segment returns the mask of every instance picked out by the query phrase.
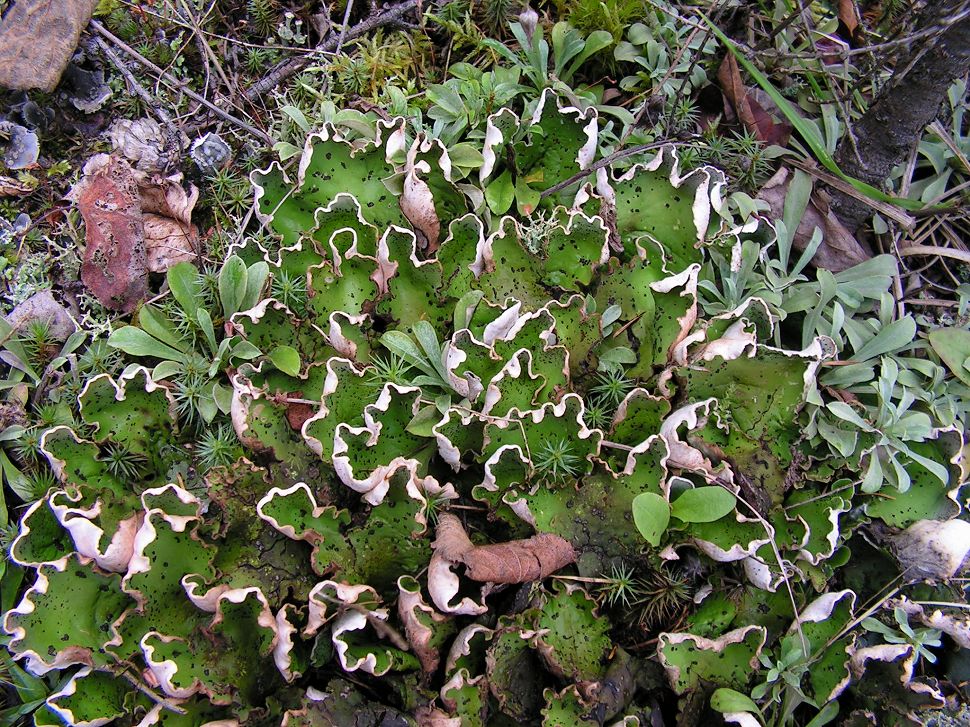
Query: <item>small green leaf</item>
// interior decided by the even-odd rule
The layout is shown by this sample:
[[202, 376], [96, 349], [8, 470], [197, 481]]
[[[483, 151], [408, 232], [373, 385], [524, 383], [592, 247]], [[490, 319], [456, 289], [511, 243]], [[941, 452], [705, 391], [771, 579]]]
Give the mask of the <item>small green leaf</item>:
[[433, 427], [441, 420], [442, 415], [434, 404], [420, 409], [417, 413], [406, 426], [406, 431], [417, 436], [424, 437], [434, 437]]
[[718, 486], [697, 487], [686, 491], [671, 504], [671, 514], [683, 522], [701, 523], [712, 522], [718, 520], [734, 510], [737, 501], [735, 496], [727, 490]]
[[299, 147], [288, 142], [278, 142], [272, 146], [274, 152], [276, 152], [280, 159], [280, 161], [286, 161], [291, 158], [300, 155], [303, 150]]
[[641, 493], [633, 499], [632, 508], [634, 523], [641, 534], [649, 544], [655, 547], [659, 546], [661, 538], [669, 523], [671, 510], [669, 505], [663, 497], [654, 493]]
[[541, 198], [540, 191], [529, 186], [528, 182], [525, 178], [521, 177], [516, 181], [515, 188], [515, 197], [518, 213], [527, 217], [535, 210], [539, 203]]
[[468, 143], [460, 143], [451, 147], [448, 151], [450, 160], [454, 166], [467, 169], [472, 169], [480, 167], [484, 163], [484, 158], [480, 151], [474, 146]]
[[965, 366], [970, 358], [970, 331], [960, 328], [950, 327], [935, 329], [929, 333], [929, 341], [932, 347], [953, 374], [964, 383], [970, 386], [970, 373]]
[[241, 341], [232, 347], [229, 353], [230, 359], [236, 358], [246, 360], [251, 360], [261, 355], [261, 351], [254, 345], [248, 341]]
[[4, 480], [13, 492], [24, 502], [32, 502], [34, 498], [30, 482], [26, 476], [17, 468], [2, 449], [0, 449], [0, 471], [2, 471]]
[[198, 270], [189, 262], [180, 262], [168, 270], [167, 279], [171, 292], [185, 313], [191, 318], [195, 318], [201, 291], [201, 282]]
[[232, 393], [232, 389], [215, 382], [212, 388], [212, 393], [213, 399], [221, 412], [227, 414], [231, 411]]
[[822, 727], [830, 723], [838, 716], [840, 709], [838, 701], [831, 701], [822, 707], [815, 717], [806, 724], [805, 727]]
[[213, 355], [216, 355], [218, 348], [212, 319], [208, 311], [203, 308], [199, 308], [197, 312], [197, 320]]
[[225, 317], [229, 317], [240, 310], [240, 305], [247, 295], [248, 277], [248, 269], [244, 261], [236, 255], [232, 255], [225, 262], [220, 272], [218, 281], [219, 295]]
[[732, 713], [745, 712], [760, 715], [760, 710], [756, 703], [749, 697], [742, 693], [732, 689], [723, 687], [716, 690], [711, 697], [711, 708], [721, 713]]
[[280, 109], [286, 115], [306, 134], [309, 130], [311, 125], [302, 111], [302, 110], [295, 106], [291, 105], [285, 105]]
[[140, 309], [138, 317], [139, 326], [150, 335], [168, 345], [181, 351], [187, 351], [186, 343], [176, 331], [174, 324], [159, 310], [152, 305], [145, 305]]
[[166, 360], [153, 367], [151, 377], [153, 381], [159, 381], [174, 376], [183, 372], [185, 368], [181, 362]]
[[599, 356], [599, 370], [603, 370], [636, 364], [638, 360], [635, 352], [627, 346], [618, 346], [606, 350]]
[[880, 330], [878, 334], [871, 339], [857, 351], [853, 354], [853, 359], [860, 362], [889, 353], [894, 353], [911, 345], [915, 337], [917, 328], [915, 320], [911, 316], [907, 316], [891, 323]]
[[276, 348], [269, 355], [270, 360], [276, 368], [290, 376], [296, 377], [299, 376], [301, 366], [300, 355], [293, 347], [283, 345]]
[[259, 261], [248, 267], [248, 271], [245, 294], [240, 304], [240, 310], [248, 310], [252, 308], [259, 302], [264, 285], [269, 273], [269, 265], [264, 261]]
[[503, 214], [509, 210], [515, 197], [515, 190], [510, 172], [506, 170], [497, 178], [486, 187], [484, 191], [485, 198], [489, 208], [493, 214], [499, 215]]
[[215, 401], [211, 396], [203, 396], [198, 399], [196, 406], [203, 419], [206, 423], [210, 423], [218, 413], [219, 410]]
[[435, 405], [439, 412], [443, 415], [450, 409], [451, 404], [451, 400], [450, 396], [446, 395], [441, 395], [435, 398]]
[[479, 290], [474, 290], [467, 293], [461, 297], [455, 307], [453, 319], [453, 329], [457, 331], [468, 328], [471, 319], [478, 305], [484, 297], [484, 292]]
[[186, 360], [185, 356], [179, 351], [157, 340], [141, 329], [131, 326], [124, 326], [111, 334], [107, 341], [108, 345], [121, 350], [133, 356], [146, 356], [182, 362]]
[[419, 368], [427, 373], [430, 367], [421, 350], [410, 336], [400, 331], [388, 331], [381, 336], [380, 343], [393, 353], [401, 357], [410, 364]]

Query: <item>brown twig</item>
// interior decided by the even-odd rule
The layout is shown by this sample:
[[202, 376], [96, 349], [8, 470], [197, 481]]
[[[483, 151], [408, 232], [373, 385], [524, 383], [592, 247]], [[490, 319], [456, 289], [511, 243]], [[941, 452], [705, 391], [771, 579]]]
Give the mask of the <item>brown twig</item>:
[[191, 22], [193, 32], [199, 44], [201, 53], [206, 64], [208, 66], [210, 62], [215, 69], [227, 91], [231, 95], [239, 90], [230, 81], [225, 72], [218, 58], [208, 43], [201, 31], [201, 24], [192, 11], [186, 0], [180, 0], [185, 13]]
[[903, 229], [910, 230], [915, 224], [915, 218], [893, 205], [877, 200], [872, 199], [837, 177], [819, 168], [813, 164], [796, 158], [789, 158], [788, 163], [817, 178], [829, 186], [864, 203], [881, 214], [897, 222]]
[[284, 61], [271, 70], [268, 74], [244, 91], [245, 100], [254, 101], [277, 86], [281, 82], [306, 68], [317, 55], [335, 53], [339, 43], [349, 41], [364, 35], [381, 26], [396, 23], [406, 14], [418, 7], [418, 0], [404, 0], [403, 2], [375, 15], [370, 16], [351, 28], [346, 29], [346, 33], [341, 33], [340, 38], [330, 37], [316, 47], [314, 53]]
[[900, 257], [913, 256], [937, 256], [951, 258], [970, 265], [970, 252], [956, 249], [943, 247], [922, 245], [913, 245], [900, 248], [897, 253]]
[[141, 98], [165, 126], [174, 127], [171, 116], [159, 105], [154, 97], [140, 84], [131, 71], [127, 68], [122, 60], [102, 38], [98, 37], [94, 39], [99, 48], [107, 57], [125, 79], [130, 89]]
[[149, 60], [107, 30], [99, 21], [91, 19], [90, 27], [102, 37], [120, 49], [157, 75], [161, 79], [172, 85], [178, 90], [207, 108], [217, 116], [252, 134], [268, 144], [273, 144], [274, 140], [267, 133], [236, 117], [215, 105], [188, 87], [184, 82], [172, 75]]

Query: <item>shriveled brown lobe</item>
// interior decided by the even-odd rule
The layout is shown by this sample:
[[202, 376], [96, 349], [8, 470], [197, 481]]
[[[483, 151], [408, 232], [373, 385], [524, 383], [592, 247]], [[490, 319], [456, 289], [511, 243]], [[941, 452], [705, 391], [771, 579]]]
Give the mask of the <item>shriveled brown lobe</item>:
[[569, 542], [554, 534], [541, 533], [528, 539], [511, 541], [504, 543], [476, 546], [470, 541], [459, 519], [446, 512], [438, 517], [437, 537], [433, 545], [438, 555], [454, 563], [465, 565], [467, 576], [475, 581], [498, 583], [521, 583], [545, 578], [576, 560], [576, 553]]

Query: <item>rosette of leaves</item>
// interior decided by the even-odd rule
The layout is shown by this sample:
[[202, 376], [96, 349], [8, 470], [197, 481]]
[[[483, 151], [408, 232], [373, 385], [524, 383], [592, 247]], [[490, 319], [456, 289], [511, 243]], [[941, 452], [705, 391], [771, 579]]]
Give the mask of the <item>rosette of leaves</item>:
[[[46, 719], [101, 724], [116, 718], [201, 724], [218, 720], [342, 725], [351, 709], [358, 723], [484, 725], [496, 719], [525, 724], [636, 724], [658, 679], [645, 661], [615, 647], [623, 622], [606, 618], [597, 590], [612, 567], [651, 568], [689, 544], [711, 563], [739, 564], [752, 584], [745, 604], [711, 608], [690, 625], [698, 634], [664, 634], [660, 658], [678, 695], [695, 689], [698, 678], [726, 689], [744, 689], [765, 646], [769, 626], [744, 621], [763, 606], [782, 623], [794, 618], [774, 592], [797, 560], [824, 585], [824, 564], [839, 549], [839, 516], [851, 509], [852, 488], [840, 486], [821, 498], [800, 495], [798, 411], [811, 390], [822, 347], [793, 352], [763, 346], [775, 321], [757, 299], [712, 319], [701, 318], [696, 295], [705, 246], [733, 240], [716, 213], [723, 178], [708, 168], [681, 175], [672, 149], [622, 170], [600, 169], [588, 182], [542, 196], [594, 162], [597, 118], [546, 92], [530, 117], [503, 110], [489, 117], [480, 170], [458, 168], [436, 139], [408, 137], [403, 119], [350, 129], [330, 125], [308, 139], [298, 166], [255, 173], [257, 213], [277, 244], [238, 248], [239, 269], [265, 262], [271, 283], [253, 307], [230, 314], [225, 339], [262, 354], [231, 369], [231, 424], [249, 456], [205, 473], [205, 492], [187, 492], [175, 467], [184, 454], [170, 389], [138, 367], [117, 382], [98, 376], [81, 397], [85, 436], [63, 427], [45, 435], [44, 450], [62, 484], [26, 512], [10, 554], [36, 579], [4, 621], [11, 653], [36, 675], [65, 670], [70, 683], [45, 701]], [[132, 455], [110, 471], [108, 448], [124, 444]], [[821, 643], [804, 612], [796, 629]]]

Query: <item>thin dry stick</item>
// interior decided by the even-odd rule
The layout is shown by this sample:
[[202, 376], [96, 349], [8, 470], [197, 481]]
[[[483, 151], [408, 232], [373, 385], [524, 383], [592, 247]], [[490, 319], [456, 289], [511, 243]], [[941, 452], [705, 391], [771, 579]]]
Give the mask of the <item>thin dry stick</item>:
[[[248, 101], [254, 101], [286, 79], [301, 71], [311, 63], [315, 56], [334, 53], [339, 39], [331, 37], [317, 46], [313, 54], [288, 60], [272, 69], [266, 76], [248, 88], [243, 94]], [[343, 41], [349, 41], [366, 34], [379, 27], [399, 22], [402, 17], [418, 7], [418, 0], [405, 0], [399, 4], [366, 19], [346, 31]]]
[[930, 307], [940, 307], [951, 308], [958, 307], [959, 303], [955, 301], [950, 301], [942, 299], [934, 298], [919, 299], [915, 298], [906, 298], [904, 302], [910, 305]]
[[157, 75], [163, 80], [171, 84], [180, 91], [207, 108], [220, 118], [235, 125], [256, 136], [269, 145], [276, 143], [267, 133], [236, 117], [223, 110], [189, 88], [184, 83], [143, 56], [134, 49], [115, 36], [96, 20], [91, 20], [90, 25], [97, 33], [129, 55]]
[[[200, 32], [207, 37], [221, 40], [231, 44], [247, 48], [254, 48], [311, 54], [315, 52], [314, 49], [292, 45], [251, 43], [205, 29], [200, 27]], [[170, 23], [187, 30], [193, 30], [193, 26], [176, 17], [163, 15], [147, 7], [143, 4], [137, 4], [131, 0], [120, 0], [122, 4], [131, 9], [137, 9], [139, 13], [143, 13], [162, 21]]]
[[190, 18], [194, 33], [198, 40], [204, 54], [208, 57], [223, 83], [228, 92], [232, 94], [239, 90], [230, 82], [218, 58], [206, 40], [201, 30], [201, 25], [194, 15], [186, 0], [180, 0], [186, 14]]
[[906, 230], [912, 229], [916, 221], [914, 217], [892, 205], [881, 201], [872, 199], [837, 177], [816, 167], [812, 164], [795, 158], [789, 158], [789, 163], [822, 181], [826, 184], [840, 191], [861, 201], [883, 215], [895, 221]]
[[800, 639], [804, 653], [808, 653], [808, 642], [801, 626], [801, 618], [794, 592], [789, 579], [781, 553], [774, 536], [774, 531], [770, 524], [760, 513], [756, 508], [738, 493], [733, 492], [727, 485], [718, 478], [705, 475], [705, 479], [721, 487], [729, 492], [752, 513], [755, 518], [764, 529], [769, 539], [769, 543], [779, 568], [781, 576], [786, 588], [795, 618], [794, 623]]
[[803, 5], [800, 3], [796, 3], [794, 8], [785, 19], [774, 28], [767, 38], [767, 43], [773, 43], [775, 38], [790, 26], [801, 14], [803, 10]]
[[125, 79], [132, 91], [136, 93], [166, 126], [175, 127], [171, 117], [138, 81], [110, 46], [101, 38], [94, 38], [96, 43], [100, 49], [108, 58]]
[[338, 607], [338, 614], [340, 609], [352, 610], [364, 615], [368, 622], [377, 633], [379, 637], [385, 638], [392, 642], [394, 646], [403, 651], [410, 651], [410, 645], [405, 637], [378, 615], [376, 611], [372, 611], [361, 604], [345, 602], [322, 593], [317, 593], [318, 597]]
[[[962, 10], [940, 20], [939, 24], [933, 27], [904, 37], [854, 49], [842, 44], [838, 45], [826, 52], [830, 54], [846, 58], [899, 48], [911, 48], [917, 41], [930, 40], [946, 31], [950, 26], [967, 18], [970, 14], [970, 10]], [[765, 54], [772, 58], [786, 60], [811, 60], [818, 57], [814, 54], [801, 52], [793, 53], [770, 51]]]
[[353, 8], [353, 0], [348, 0], [346, 6], [341, 28], [338, 38], [336, 48], [336, 52], [339, 53], [343, 45], [349, 23], [350, 16]]
[[966, 264], [970, 264], [970, 252], [951, 248], [922, 245], [914, 245], [900, 248], [897, 253], [900, 257], [915, 256], [937, 256], [951, 258], [957, 260]]

